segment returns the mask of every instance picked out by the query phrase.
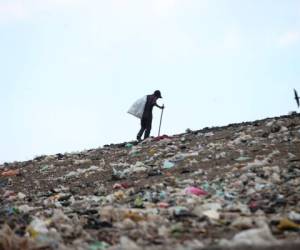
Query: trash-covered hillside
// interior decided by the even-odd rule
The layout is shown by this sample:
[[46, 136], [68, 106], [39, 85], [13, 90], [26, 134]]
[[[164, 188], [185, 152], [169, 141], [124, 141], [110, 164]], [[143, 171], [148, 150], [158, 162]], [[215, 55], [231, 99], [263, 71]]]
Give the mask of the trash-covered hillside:
[[101, 148], [80, 152], [37, 157], [30, 161], [5, 164], [0, 166], [0, 249], [86, 249], [90, 250], [115, 249], [221, 249], [251, 249], [300, 249], [300, 115], [295, 114], [288, 116], [195, 131], [188, 130], [183, 134], [149, 139], [139, 144], [134, 143], [124, 143], [117, 145], [107, 145]]

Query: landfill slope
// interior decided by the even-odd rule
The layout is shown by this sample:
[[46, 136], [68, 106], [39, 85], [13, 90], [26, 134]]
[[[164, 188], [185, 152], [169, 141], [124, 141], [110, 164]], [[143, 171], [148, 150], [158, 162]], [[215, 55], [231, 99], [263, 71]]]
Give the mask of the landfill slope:
[[110, 145], [82, 152], [40, 156], [30, 161], [0, 164], [0, 249], [88, 249], [92, 250], [111, 249], [289, 249], [300, 249], [300, 114], [291, 115], [194, 131], [189, 130], [184, 134], [149, 139], [139, 144], [135, 142]]

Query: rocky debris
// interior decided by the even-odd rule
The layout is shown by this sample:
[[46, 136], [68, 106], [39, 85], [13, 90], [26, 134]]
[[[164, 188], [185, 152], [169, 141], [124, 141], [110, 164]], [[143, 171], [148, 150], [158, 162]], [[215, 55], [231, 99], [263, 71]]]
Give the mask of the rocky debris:
[[254, 246], [258, 249], [299, 249], [300, 221], [300, 116], [296, 114], [217, 128], [207, 128], [197, 131], [187, 130], [184, 134], [151, 138], [138, 144], [134, 142], [111, 145], [82, 152], [41, 156], [26, 162], [6, 163], [0, 166], [0, 249], [90, 249], [95, 250], [106, 249], [249, 249]]

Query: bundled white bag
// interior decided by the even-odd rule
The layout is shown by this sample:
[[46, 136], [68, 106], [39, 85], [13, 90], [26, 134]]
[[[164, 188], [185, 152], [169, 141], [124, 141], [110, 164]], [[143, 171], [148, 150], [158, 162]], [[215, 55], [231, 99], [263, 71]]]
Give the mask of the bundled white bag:
[[142, 118], [144, 110], [147, 100], [147, 96], [145, 96], [141, 98], [136, 101], [131, 107], [128, 111], [128, 113], [140, 119]]

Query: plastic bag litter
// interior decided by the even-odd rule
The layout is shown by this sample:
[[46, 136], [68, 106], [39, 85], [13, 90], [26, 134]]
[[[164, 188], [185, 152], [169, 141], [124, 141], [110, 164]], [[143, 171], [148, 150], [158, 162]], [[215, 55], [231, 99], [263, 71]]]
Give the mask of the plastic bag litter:
[[31, 239], [25, 237], [21, 237], [15, 234], [8, 225], [4, 225], [0, 231], [0, 249], [19, 249], [26, 250], [33, 249], [37, 249], [35, 244], [34, 243]]
[[215, 220], [219, 220], [220, 218], [220, 213], [214, 210], [206, 210], [208, 211], [204, 211], [203, 214], [205, 216], [206, 216], [210, 219]]
[[147, 101], [147, 96], [145, 96], [139, 99], [132, 105], [128, 111], [128, 113], [136, 117], [141, 119], [143, 115], [145, 106]]
[[221, 240], [220, 243], [221, 246], [229, 246], [227, 247], [236, 246], [246, 246], [244, 245], [253, 246], [263, 246], [270, 245], [278, 243], [277, 242], [276, 238], [273, 236], [268, 226], [264, 226], [264, 227], [256, 229], [251, 229], [243, 231], [235, 235], [232, 240]]
[[288, 216], [290, 220], [300, 222], [300, 213], [294, 212], [295, 211], [291, 211]]
[[38, 235], [43, 234], [47, 234], [49, 231], [47, 227], [47, 224], [49, 224], [49, 222], [46, 222], [38, 218], [35, 218], [30, 224], [27, 228], [27, 233], [28, 231], [32, 238], [36, 238]]
[[170, 169], [174, 167], [176, 165], [174, 163], [167, 160], [165, 160], [163, 164], [163, 168], [166, 169]]
[[88, 250], [104, 250], [110, 247], [111, 246], [107, 243], [102, 241], [98, 241], [93, 243], [89, 246]]

